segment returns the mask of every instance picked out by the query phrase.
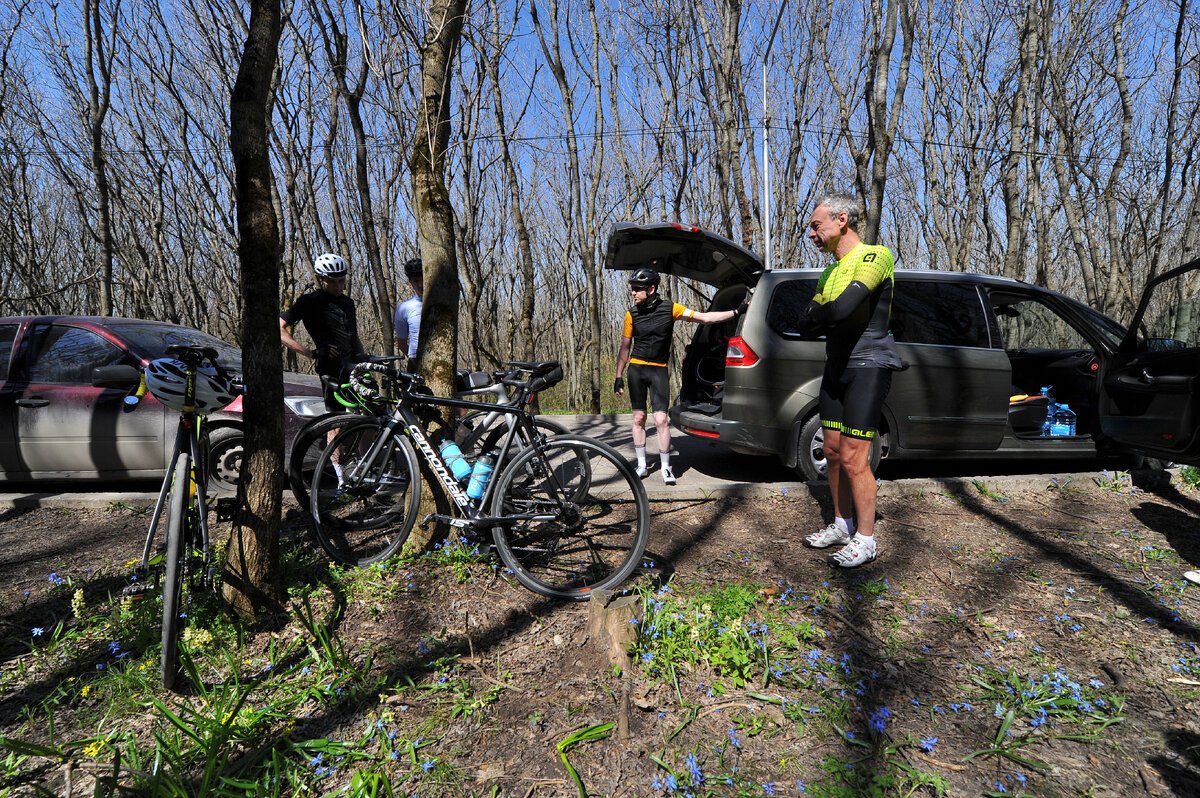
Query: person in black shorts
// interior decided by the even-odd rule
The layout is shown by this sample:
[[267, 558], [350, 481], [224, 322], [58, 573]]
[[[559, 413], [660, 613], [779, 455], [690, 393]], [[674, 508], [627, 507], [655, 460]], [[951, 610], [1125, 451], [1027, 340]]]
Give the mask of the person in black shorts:
[[[364, 348], [359, 338], [357, 325], [355, 303], [345, 292], [348, 269], [346, 261], [338, 255], [328, 253], [318, 256], [313, 265], [320, 287], [302, 295], [280, 316], [280, 337], [284, 346], [315, 361], [315, 372], [323, 378], [326, 410], [333, 412], [344, 409], [333, 396], [333, 389], [340, 384], [346, 364], [355, 362], [363, 356]], [[314, 345], [310, 350], [292, 336], [288, 328], [298, 322], [302, 323]]]
[[700, 312], [689, 309], [679, 304], [664, 302], [658, 291], [661, 279], [656, 271], [643, 267], [635, 270], [630, 279], [630, 286], [635, 304], [625, 315], [614, 385], [615, 395], [622, 396], [625, 388], [624, 374], [628, 364], [629, 390], [633, 415], [633, 437], [638, 477], [648, 476], [646, 457], [646, 405], [648, 394], [653, 407], [663, 482], [668, 485], [676, 484], [676, 480], [670, 465], [670, 430], [667, 412], [669, 400], [669, 383], [668, 366], [674, 323], [678, 319], [699, 323], [716, 323], [730, 320], [745, 312], [748, 301], [735, 310]]
[[835, 516], [832, 524], [803, 539], [806, 546], [818, 549], [840, 544], [841, 548], [827, 558], [833, 566], [851, 568], [873, 561], [877, 555], [874, 525], [877, 486], [869, 464], [869, 452], [875, 435], [883, 403], [891, 384], [891, 373], [902, 365], [888, 329], [893, 291], [894, 257], [886, 247], [863, 244], [856, 231], [860, 211], [852, 195], [830, 194], [819, 199], [810, 219], [808, 237], [821, 250], [837, 258], [819, 277], [816, 294], [806, 310], [810, 328], [826, 333], [826, 361], [818, 402], [824, 437], [823, 445]]

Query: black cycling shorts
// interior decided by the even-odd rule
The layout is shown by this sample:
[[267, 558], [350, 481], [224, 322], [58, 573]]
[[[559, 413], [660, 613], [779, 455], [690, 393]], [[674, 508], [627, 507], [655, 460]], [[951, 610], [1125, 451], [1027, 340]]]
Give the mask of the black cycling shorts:
[[654, 412], [667, 412], [669, 399], [669, 373], [667, 367], [638, 364], [630, 364], [627, 369], [628, 387], [632, 409], [645, 411], [647, 407], [647, 396], [649, 392]]
[[863, 368], [846, 368], [838, 372], [830, 368], [827, 363], [821, 386], [819, 400], [819, 409], [823, 428], [837, 431], [846, 436], [866, 440], [873, 439], [877, 431], [883, 402], [889, 390], [892, 376], [891, 370], [873, 367]]

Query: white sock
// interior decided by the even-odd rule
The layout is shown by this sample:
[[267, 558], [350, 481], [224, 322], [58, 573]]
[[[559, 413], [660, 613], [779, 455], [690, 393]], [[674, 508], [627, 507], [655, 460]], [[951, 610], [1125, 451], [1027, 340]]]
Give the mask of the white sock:
[[646, 467], [646, 446], [636, 446], [635, 444], [634, 449], [636, 455], [638, 468], [644, 470]]
[[666, 469], [670, 467], [670, 453], [659, 451], [661, 468]]
[[875, 540], [873, 535], [869, 536], [865, 536], [860, 533], [856, 533], [853, 539], [865, 545], [868, 551], [874, 552], [876, 548]]
[[837, 527], [848, 534], [854, 534], [856, 531], [856, 524], [853, 518], [844, 518], [835, 516], [835, 523]]
[[344, 481], [342, 468], [339, 463], [332, 463], [333, 468], [338, 479], [339, 486]]

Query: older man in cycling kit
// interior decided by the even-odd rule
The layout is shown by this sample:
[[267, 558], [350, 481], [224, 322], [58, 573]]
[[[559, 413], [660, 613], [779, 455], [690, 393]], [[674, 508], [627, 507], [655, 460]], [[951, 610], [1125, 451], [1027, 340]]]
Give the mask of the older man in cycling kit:
[[[331, 379], [324, 380], [326, 409], [331, 412], [343, 409], [333, 395], [333, 390], [340, 382], [345, 364], [363, 357], [364, 349], [358, 334], [355, 303], [345, 292], [348, 269], [346, 261], [336, 254], [327, 253], [319, 256], [314, 262], [314, 271], [321, 287], [301, 295], [280, 317], [280, 340], [286, 347], [315, 361], [315, 370], [318, 375]], [[298, 342], [290, 333], [288, 328], [300, 321], [315, 345], [310, 349]]]
[[629, 283], [635, 305], [625, 315], [614, 385], [616, 395], [623, 396], [625, 385], [623, 375], [628, 363], [629, 373], [629, 387], [633, 416], [632, 432], [637, 463], [637, 475], [644, 478], [648, 473], [646, 458], [646, 402], [648, 393], [652, 400], [663, 482], [673, 486], [677, 481], [670, 466], [670, 430], [667, 412], [669, 397], [668, 364], [675, 320], [682, 320], [699, 323], [716, 323], [730, 320], [745, 312], [747, 301], [735, 310], [702, 312], [694, 311], [676, 303], [665, 302], [659, 294], [660, 275], [652, 269], [641, 267], [632, 272]]
[[832, 566], [851, 568], [873, 561], [877, 555], [874, 527], [877, 487], [868, 460], [884, 399], [891, 385], [891, 372], [902, 367], [895, 345], [888, 331], [893, 289], [894, 256], [886, 247], [864, 244], [856, 232], [860, 209], [852, 195], [830, 194], [819, 199], [810, 218], [808, 238], [823, 252], [833, 255], [836, 261], [825, 269], [818, 281], [816, 294], [806, 310], [810, 327], [826, 333], [826, 360], [819, 399], [828, 477], [834, 505], [835, 522], [804, 539], [805, 545], [818, 549], [840, 544], [841, 548], [827, 558]]

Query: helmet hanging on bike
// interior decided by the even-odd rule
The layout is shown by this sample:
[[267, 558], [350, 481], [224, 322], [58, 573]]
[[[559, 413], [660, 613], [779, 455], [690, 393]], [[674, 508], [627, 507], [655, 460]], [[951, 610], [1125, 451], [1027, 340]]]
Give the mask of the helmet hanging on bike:
[[[184, 407], [187, 367], [183, 362], [170, 358], [152, 360], [145, 370], [147, 390], [162, 404], [174, 410], [182, 412]], [[233, 387], [219, 378], [211, 366], [198, 368], [195, 379], [195, 411], [202, 414], [223, 408], [233, 402], [236, 397]]]
[[348, 266], [345, 260], [338, 255], [331, 253], [326, 253], [319, 256], [314, 263], [314, 271], [319, 277], [326, 278], [336, 278], [345, 277], [348, 272]]

